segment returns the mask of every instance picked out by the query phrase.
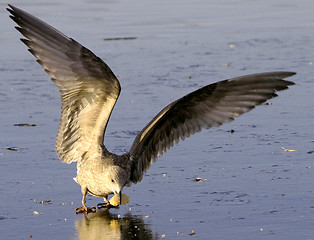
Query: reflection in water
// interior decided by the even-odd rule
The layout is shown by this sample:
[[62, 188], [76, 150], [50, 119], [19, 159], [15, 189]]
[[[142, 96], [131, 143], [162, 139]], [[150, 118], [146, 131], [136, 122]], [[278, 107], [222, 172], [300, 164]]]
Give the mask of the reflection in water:
[[134, 216], [129, 213], [125, 214], [124, 217], [119, 217], [115, 214], [111, 214], [108, 210], [97, 210], [97, 213], [90, 213], [86, 215], [80, 220], [75, 223], [78, 234], [80, 240], [90, 240], [107, 239], [114, 240], [145, 239], [160, 239], [156, 233], [155, 237], [151, 229], [148, 229], [149, 225], [144, 223], [143, 217], [139, 216]]

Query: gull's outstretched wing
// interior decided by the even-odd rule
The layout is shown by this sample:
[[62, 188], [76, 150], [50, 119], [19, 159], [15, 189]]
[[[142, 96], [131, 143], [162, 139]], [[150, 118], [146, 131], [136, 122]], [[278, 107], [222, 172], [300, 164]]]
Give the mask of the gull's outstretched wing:
[[71, 38], [66, 36], [51, 26], [37, 18], [22, 10], [11, 5], [8, 6], [12, 9], [6, 9], [13, 15], [9, 16], [20, 26], [15, 28], [24, 35], [27, 39], [20, 39], [29, 47], [29, 51], [37, 58], [37, 62], [43, 66], [45, 71], [50, 75], [51, 79], [58, 87], [61, 95], [62, 110], [56, 144], [56, 150], [60, 158], [65, 162], [70, 163], [76, 161], [81, 161], [82, 157], [88, 152], [91, 154], [101, 154], [104, 135], [107, 123], [120, 92], [120, 85], [116, 77], [106, 63], [96, 56], [89, 50]]
[[200, 131], [204, 128], [216, 127], [231, 121], [236, 117], [251, 110], [258, 105], [273, 97], [277, 96], [276, 91], [287, 89], [289, 85], [293, 85], [294, 83], [282, 79], [296, 74], [291, 72], [272, 72], [249, 75], [222, 81], [206, 86], [191, 93], [173, 102], [163, 109], [137, 136], [129, 152], [132, 163], [131, 181], [135, 183], [141, 180], [145, 171], [150, 167], [152, 159], [156, 160], [159, 154], [161, 154], [171, 147], [180, 140], [183, 140], [193, 134]]

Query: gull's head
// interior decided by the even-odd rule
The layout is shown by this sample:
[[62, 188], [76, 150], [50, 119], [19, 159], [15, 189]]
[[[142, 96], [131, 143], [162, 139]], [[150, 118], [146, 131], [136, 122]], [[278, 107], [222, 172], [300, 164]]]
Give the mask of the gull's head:
[[126, 184], [128, 182], [128, 178], [126, 172], [121, 168], [117, 166], [110, 166], [106, 172], [108, 173], [107, 178], [107, 186], [112, 193], [120, 195], [123, 188]]

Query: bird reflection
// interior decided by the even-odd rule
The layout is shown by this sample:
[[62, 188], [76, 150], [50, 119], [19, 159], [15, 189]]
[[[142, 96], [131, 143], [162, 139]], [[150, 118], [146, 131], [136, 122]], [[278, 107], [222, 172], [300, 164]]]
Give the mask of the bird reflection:
[[96, 240], [100, 239], [121, 240], [130, 240], [143, 239], [152, 240], [159, 239], [158, 235], [153, 233], [148, 224], [145, 224], [142, 216], [136, 216], [129, 213], [125, 214], [122, 218], [117, 215], [111, 213], [107, 210], [100, 209], [93, 213], [85, 214], [83, 218], [75, 222], [75, 225], [78, 232], [78, 236], [80, 240]]

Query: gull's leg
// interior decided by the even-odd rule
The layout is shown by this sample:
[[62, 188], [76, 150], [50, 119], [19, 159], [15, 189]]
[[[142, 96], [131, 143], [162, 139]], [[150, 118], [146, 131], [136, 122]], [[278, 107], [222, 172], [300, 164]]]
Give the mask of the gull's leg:
[[76, 213], [79, 214], [77, 213], [82, 213], [95, 212], [96, 207], [95, 206], [91, 207], [90, 208], [86, 206], [86, 202], [87, 188], [82, 186], [81, 189], [83, 195], [82, 202], [82, 207], [76, 208]]

